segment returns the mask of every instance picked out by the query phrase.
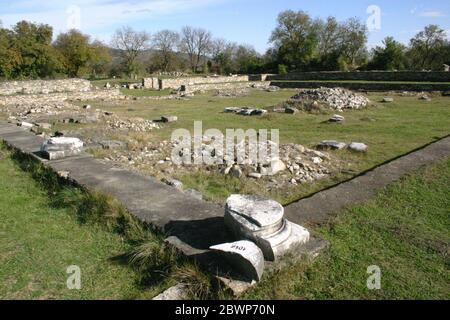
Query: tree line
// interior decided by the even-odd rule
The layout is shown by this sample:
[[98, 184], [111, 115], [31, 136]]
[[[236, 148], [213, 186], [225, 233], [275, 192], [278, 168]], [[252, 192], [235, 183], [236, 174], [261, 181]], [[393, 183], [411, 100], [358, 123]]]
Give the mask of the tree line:
[[123, 27], [115, 32], [109, 44], [102, 43], [77, 30], [60, 33], [53, 41], [53, 28], [46, 24], [40, 24], [24, 21], [19, 22], [10, 29], [0, 26], [0, 77], [9, 79], [30, 78], [126, 76], [139, 75], [158, 72], [187, 71], [191, 73], [215, 73], [219, 74], [240, 73], [285, 73], [293, 71], [378, 70], [442, 70], [444, 64], [450, 64], [450, 42], [445, 31], [436, 25], [430, 25], [415, 35], [406, 46], [391, 37], [384, 38], [383, 45], [367, 50], [368, 31], [365, 24], [355, 17], [342, 22], [333, 17], [325, 19], [314, 18], [305, 12], [288, 10], [279, 14], [276, 27], [269, 38], [270, 47], [265, 54], [258, 53], [252, 46], [228, 41], [226, 39], [216, 38], [208, 30], [186, 26], [180, 31], [164, 30], [151, 34], [145, 31], [136, 31], [129, 27]]

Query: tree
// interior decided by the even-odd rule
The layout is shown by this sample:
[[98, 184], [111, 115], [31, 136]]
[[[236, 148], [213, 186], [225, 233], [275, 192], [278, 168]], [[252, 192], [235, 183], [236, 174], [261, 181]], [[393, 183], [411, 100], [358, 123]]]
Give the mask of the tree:
[[140, 54], [143, 50], [147, 49], [150, 40], [150, 36], [147, 32], [143, 31], [139, 32], [134, 31], [131, 27], [124, 27], [121, 29], [117, 30], [113, 36], [112, 40], [112, 44], [115, 49], [121, 50], [125, 63], [126, 71], [129, 76], [131, 76], [138, 71], [137, 59]]
[[211, 54], [213, 61], [215, 65], [216, 72], [220, 74], [228, 74], [232, 72], [232, 64], [233, 56], [236, 50], [237, 45], [224, 39], [216, 39], [212, 42], [211, 49]]
[[354, 69], [363, 64], [366, 63], [367, 57], [367, 52], [366, 45], [368, 37], [367, 34], [367, 29], [366, 25], [356, 18], [351, 18], [341, 26], [341, 38], [342, 44], [340, 50], [345, 60], [342, 62], [349, 66], [349, 68]]
[[373, 51], [372, 56], [372, 60], [369, 65], [369, 69], [382, 70], [401, 70], [405, 69], [405, 46], [400, 43], [395, 41], [393, 37], [386, 37], [383, 42], [384, 47], [377, 46]]
[[269, 41], [274, 44], [278, 51], [280, 64], [286, 64], [291, 69], [298, 69], [306, 66], [309, 64], [313, 57], [318, 44], [317, 25], [308, 14], [302, 11], [295, 12], [290, 10], [279, 13], [278, 20], [278, 24], [276, 28], [272, 33]]
[[112, 61], [112, 58], [110, 50], [105, 44], [100, 41], [94, 41], [91, 45], [91, 51], [90, 58], [88, 62], [88, 66], [91, 71], [92, 75], [95, 77], [100, 74], [106, 75], [108, 67]]
[[253, 47], [248, 45], [239, 45], [236, 51], [234, 59], [235, 66], [235, 70], [239, 73], [245, 74], [252, 73], [256, 73], [260, 71], [263, 65], [262, 59]]
[[190, 66], [193, 72], [196, 73], [200, 64], [202, 58], [207, 54], [210, 49], [212, 36], [210, 32], [206, 30], [202, 29], [195, 29], [191, 27], [187, 26], [182, 29], [181, 36], [181, 40], [180, 47], [181, 51], [187, 54], [189, 58]]
[[176, 59], [175, 50], [179, 45], [180, 35], [176, 32], [168, 30], [162, 30], [154, 35], [152, 41], [154, 49], [158, 51], [155, 56], [155, 59], [159, 62], [160, 68], [164, 71], [168, 71], [173, 64]]
[[59, 34], [54, 44], [55, 48], [60, 52], [63, 58], [64, 64], [67, 74], [71, 77], [76, 77], [80, 75], [80, 70], [86, 66], [92, 55], [92, 49], [90, 43], [90, 37], [86, 35], [75, 29], [73, 29], [65, 33]]
[[10, 46], [19, 54], [20, 58], [16, 59], [21, 63], [14, 68], [13, 73], [13, 77], [32, 78], [43, 78], [52, 76], [56, 72], [61, 71], [61, 57], [57, 51], [51, 45], [53, 33], [52, 27], [45, 24], [36, 24], [25, 21], [21, 21], [14, 26], [11, 35], [10, 33], [11, 41]]
[[0, 77], [11, 78], [15, 69], [18, 68], [21, 63], [21, 56], [19, 52], [14, 48], [12, 42], [13, 34], [9, 29], [4, 29], [0, 27]]
[[446, 37], [445, 31], [436, 25], [429, 25], [422, 31], [417, 34], [410, 42], [410, 48], [408, 55], [411, 61], [411, 65], [412, 69], [421, 70], [425, 69], [440, 70], [445, 60], [443, 53], [445, 51]]

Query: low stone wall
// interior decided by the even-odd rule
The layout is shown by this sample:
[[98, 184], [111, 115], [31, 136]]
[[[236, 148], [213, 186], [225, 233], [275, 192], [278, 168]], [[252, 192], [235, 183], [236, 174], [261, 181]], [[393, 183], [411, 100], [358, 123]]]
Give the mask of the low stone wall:
[[235, 89], [239, 89], [248, 88], [253, 86], [257, 86], [261, 87], [265, 85], [269, 86], [271, 82], [250, 82], [237, 82], [215, 83], [200, 84], [186, 85], [182, 85], [181, 90], [184, 93], [194, 93], [199, 91], [222, 90]]
[[169, 88], [174, 89], [178, 89], [182, 86], [189, 86], [199, 84], [205, 84], [224, 83], [247, 82], [249, 81], [249, 75], [239, 76], [217, 77], [189, 77], [173, 79], [160, 79], [159, 84], [159, 89], [163, 90]]
[[0, 96], [0, 106], [22, 105], [35, 104], [50, 104], [62, 102], [67, 101], [85, 101], [96, 100], [109, 101], [126, 98], [121, 93], [119, 89], [110, 89], [106, 90], [94, 90], [86, 92], [64, 92], [45, 94], [13, 95], [15, 96]]
[[148, 78], [144, 78], [142, 84], [143, 88], [146, 89], [159, 89], [160, 87], [159, 83], [159, 79], [156, 77], [152, 77]]
[[366, 72], [308, 72], [292, 73], [285, 75], [270, 75], [267, 80], [323, 80], [348, 80], [371, 81], [403, 81], [426, 82], [450, 82], [450, 72], [425, 72], [403, 71], [394, 72], [384, 71], [368, 71]]
[[267, 81], [269, 77], [273, 77], [277, 75], [271, 74], [251, 74], [253, 75], [249, 75], [249, 81]]
[[0, 82], [0, 95], [6, 95], [4, 96], [19, 94], [45, 94], [59, 92], [85, 92], [91, 90], [91, 84], [89, 81], [81, 79], [66, 79], [62, 80], [40, 80], [20, 81], [16, 81]]
[[294, 82], [296, 81], [288, 82], [271, 81], [271, 85], [280, 87], [281, 88], [297, 88], [301, 89], [306, 88], [316, 88], [323, 87], [334, 88], [339, 87], [353, 90], [376, 91], [416, 91], [420, 92], [424, 91], [428, 92], [435, 91], [450, 91], [450, 84], [428, 83], [408, 83], [380, 83], [372, 82], [362, 83], [340, 82]]

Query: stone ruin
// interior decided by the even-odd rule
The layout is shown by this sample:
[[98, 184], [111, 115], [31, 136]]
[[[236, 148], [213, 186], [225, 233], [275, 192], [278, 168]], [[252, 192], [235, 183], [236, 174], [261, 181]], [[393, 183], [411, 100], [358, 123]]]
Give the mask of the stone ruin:
[[220, 254], [232, 264], [239, 271], [250, 280], [260, 280], [262, 276], [264, 268], [264, 261], [276, 261], [293, 250], [307, 243], [310, 239], [310, 235], [308, 230], [285, 219], [283, 206], [275, 201], [255, 196], [245, 195], [232, 195], [227, 199], [226, 203], [224, 219], [225, 225], [237, 240], [236, 242], [217, 245], [210, 248]]
[[332, 109], [341, 112], [347, 109], [359, 109], [367, 107], [370, 101], [367, 97], [362, 94], [355, 93], [349, 90], [341, 88], [327, 88], [323, 87], [318, 89], [303, 89], [283, 104], [284, 107], [292, 107], [307, 111], [317, 109], [323, 106], [328, 109]]

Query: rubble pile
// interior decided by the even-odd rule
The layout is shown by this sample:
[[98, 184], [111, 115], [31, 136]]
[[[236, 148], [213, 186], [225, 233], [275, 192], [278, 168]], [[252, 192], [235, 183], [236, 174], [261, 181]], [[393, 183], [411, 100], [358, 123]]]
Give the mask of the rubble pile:
[[338, 111], [342, 111], [345, 109], [360, 109], [365, 107], [371, 102], [368, 98], [361, 94], [355, 93], [349, 90], [341, 88], [325, 88], [324, 87], [317, 89], [303, 89], [289, 100], [290, 104], [302, 105], [315, 104], [324, 105], [330, 108]]

